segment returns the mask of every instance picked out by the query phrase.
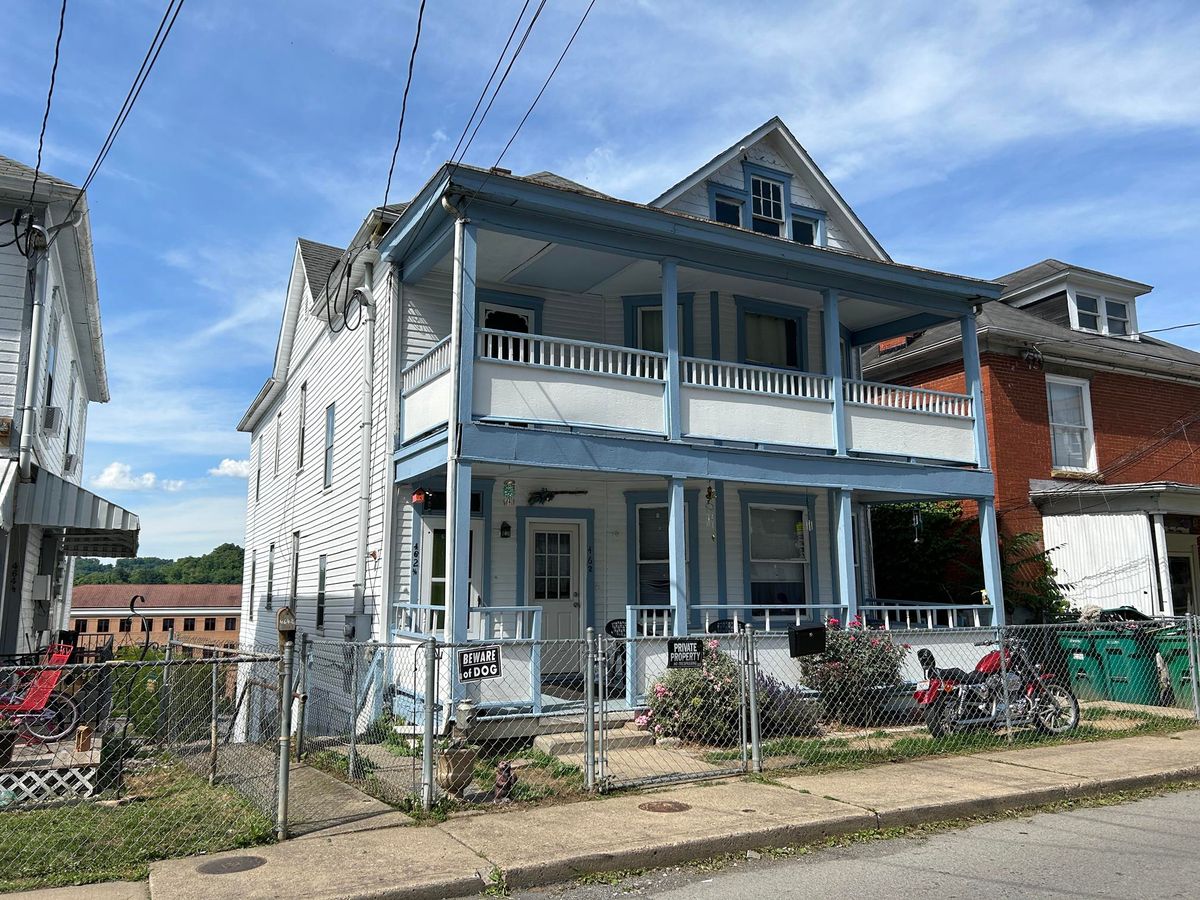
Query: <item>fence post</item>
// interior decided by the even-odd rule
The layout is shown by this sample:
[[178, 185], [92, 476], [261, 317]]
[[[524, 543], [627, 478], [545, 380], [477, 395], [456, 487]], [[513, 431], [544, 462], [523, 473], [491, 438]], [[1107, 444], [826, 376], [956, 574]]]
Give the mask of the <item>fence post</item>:
[[1196, 719], [1200, 722], [1200, 676], [1196, 670], [1200, 664], [1200, 629], [1195, 615], [1188, 613], [1187, 618], [1187, 627], [1190, 675], [1193, 697], [1193, 708]]
[[1013, 740], [1013, 735], [1007, 676], [1007, 649], [1005, 641], [1006, 635], [1006, 627], [1002, 625], [996, 628], [999, 653], [1001, 679], [1000, 688], [1000, 700], [1004, 703], [1006, 739], [1010, 744]]
[[596, 713], [595, 709], [596, 697], [596, 662], [595, 629], [589, 626], [586, 630], [585, 645], [586, 657], [585, 678], [585, 781], [587, 790], [591, 792], [595, 790], [596, 730]]
[[294, 643], [290, 640], [285, 644], [282, 662], [282, 683], [279, 697], [280, 705], [280, 722], [278, 764], [278, 782], [276, 832], [279, 840], [288, 838], [288, 813], [291, 725], [291, 713], [293, 686], [293, 673]]
[[[170, 746], [170, 681], [171, 665], [174, 648], [174, 631], [172, 630], [169, 635], [167, 646], [164, 655], [163, 677], [159, 695], [159, 710], [158, 723], [161, 741], [166, 745]], [[133, 710], [127, 709], [127, 715], [131, 715]]]
[[434, 736], [435, 730], [434, 699], [437, 687], [436, 660], [437, 649], [436, 638], [431, 637], [426, 645], [425, 664], [424, 717], [422, 744], [422, 809], [429, 812], [433, 804], [434, 782]]
[[219, 724], [218, 683], [219, 679], [219, 657], [214, 657], [211, 666], [211, 700], [210, 723], [210, 739], [209, 782], [210, 786], [215, 785], [216, 781], [218, 762]]
[[307, 633], [300, 633], [300, 668], [299, 693], [297, 711], [295, 750], [295, 762], [300, 762], [302, 758], [306, 723], [306, 712], [309, 682], [309, 637]]
[[359, 696], [359, 689], [357, 676], [358, 670], [358, 648], [355, 644], [351, 656], [350, 682], [351, 692], [351, 702], [349, 728], [348, 774], [350, 779], [357, 780], [360, 776], [358, 760], [357, 737], [357, 727]]
[[759, 713], [757, 698], [757, 665], [754, 626], [746, 625], [744, 633], [744, 639], [746, 643], [746, 656], [747, 664], [745, 668], [749, 711], [752, 768], [755, 773], [762, 773], [762, 767]]

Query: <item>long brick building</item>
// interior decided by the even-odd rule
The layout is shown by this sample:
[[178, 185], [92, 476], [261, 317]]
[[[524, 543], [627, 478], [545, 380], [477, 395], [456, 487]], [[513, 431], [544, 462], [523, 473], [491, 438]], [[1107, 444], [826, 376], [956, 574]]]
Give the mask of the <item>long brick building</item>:
[[[1200, 560], [1200, 354], [1138, 331], [1137, 304], [1152, 289], [1149, 285], [1050, 259], [998, 278], [1006, 287], [1000, 299], [982, 304], [977, 316], [990, 456], [996, 480], [996, 512], [1001, 533], [1040, 532], [1075, 605], [1133, 605], [1152, 615], [1196, 613]], [[863, 355], [864, 377], [950, 391], [964, 390], [959, 332], [939, 326], [880, 344]]]
[[[241, 585], [207, 584], [174, 585], [160, 584], [75, 585], [72, 601], [71, 627], [85, 644], [106, 643], [111, 636], [115, 647], [143, 643], [148, 631], [151, 644], [164, 646], [171, 632], [184, 641], [208, 644], [237, 643], [240, 625]], [[135, 605], [139, 616], [130, 617], [130, 600], [137, 595], [146, 600]]]

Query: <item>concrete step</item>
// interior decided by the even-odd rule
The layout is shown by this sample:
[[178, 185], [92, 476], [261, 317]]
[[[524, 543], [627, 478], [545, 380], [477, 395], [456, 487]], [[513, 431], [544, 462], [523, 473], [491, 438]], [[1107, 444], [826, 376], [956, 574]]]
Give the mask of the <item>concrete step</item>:
[[[586, 747], [585, 736], [580, 732], [545, 734], [536, 736], [533, 743], [534, 748], [553, 756], [562, 756], [585, 753]], [[652, 747], [656, 743], [653, 735], [636, 727], [631, 723], [626, 723], [621, 727], [612, 727], [606, 733], [606, 746], [611, 750], [622, 750]], [[598, 732], [595, 739], [599, 742]]]

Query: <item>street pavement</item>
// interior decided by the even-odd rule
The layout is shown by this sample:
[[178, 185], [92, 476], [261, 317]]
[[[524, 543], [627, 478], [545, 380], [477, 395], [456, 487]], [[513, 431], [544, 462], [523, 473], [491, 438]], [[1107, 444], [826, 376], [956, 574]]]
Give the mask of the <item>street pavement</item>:
[[1186, 791], [1123, 804], [1015, 818], [930, 836], [878, 840], [786, 859], [739, 860], [715, 872], [689, 866], [652, 871], [622, 880], [619, 884], [576, 884], [515, 894], [517, 898], [589, 900], [636, 896], [668, 900], [730, 900], [770, 898], [821, 898], [827, 900], [900, 897], [951, 900], [970, 898], [1185, 898], [1200, 896], [1200, 853], [1196, 852], [1200, 825], [1200, 791]]

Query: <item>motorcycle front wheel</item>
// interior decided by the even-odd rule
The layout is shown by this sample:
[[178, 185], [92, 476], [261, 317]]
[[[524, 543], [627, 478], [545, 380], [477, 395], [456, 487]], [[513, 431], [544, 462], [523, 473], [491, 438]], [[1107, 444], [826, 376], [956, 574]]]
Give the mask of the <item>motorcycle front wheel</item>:
[[1042, 685], [1035, 699], [1035, 724], [1039, 731], [1048, 734], [1063, 734], [1073, 730], [1079, 725], [1080, 713], [1078, 700], [1068, 688], [1058, 683], [1051, 682]]

